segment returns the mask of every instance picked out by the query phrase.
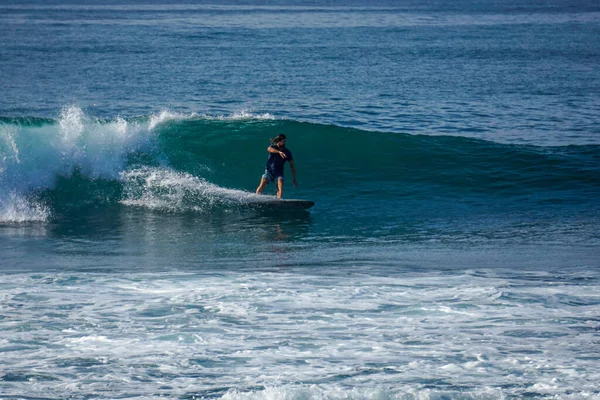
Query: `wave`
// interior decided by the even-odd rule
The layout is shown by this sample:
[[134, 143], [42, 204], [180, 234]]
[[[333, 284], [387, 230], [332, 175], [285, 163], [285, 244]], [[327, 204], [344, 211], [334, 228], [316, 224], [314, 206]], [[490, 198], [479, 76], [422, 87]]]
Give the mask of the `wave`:
[[546, 203], [591, 203], [600, 193], [600, 145], [541, 147], [503, 144], [461, 137], [415, 135], [369, 131], [276, 118], [270, 114], [253, 114], [247, 111], [228, 116], [185, 114], [165, 110], [149, 116], [103, 119], [88, 116], [77, 106], [64, 107], [57, 119], [28, 117], [18, 118], [0, 117], [0, 222], [42, 221], [51, 218], [57, 208], [89, 206], [93, 204], [120, 204], [177, 211], [205, 211], [221, 207], [236, 207], [251, 199], [265, 164], [268, 139], [285, 131], [296, 161], [301, 189], [312, 198], [429, 199], [451, 202], [501, 201], [505, 199]]

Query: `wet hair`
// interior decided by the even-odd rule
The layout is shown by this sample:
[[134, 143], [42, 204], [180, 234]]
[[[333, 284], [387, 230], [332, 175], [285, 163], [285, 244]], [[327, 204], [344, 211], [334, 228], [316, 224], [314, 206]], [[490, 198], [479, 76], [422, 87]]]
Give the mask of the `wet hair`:
[[270, 139], [271, 143], [276, 144], [280, 142], [281, 141], [286, 139], [286, 135], [284, 134], [279, 134], [274, 138]]

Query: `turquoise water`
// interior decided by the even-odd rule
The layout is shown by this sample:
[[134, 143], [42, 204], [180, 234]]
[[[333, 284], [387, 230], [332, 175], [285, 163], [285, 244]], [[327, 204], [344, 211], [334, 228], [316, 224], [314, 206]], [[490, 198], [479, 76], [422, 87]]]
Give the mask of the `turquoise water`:
[[[600, 9], [595, 5], [573, 3], [411, 2], [282, 2], [204, 3], [29, 1], [0, 4], [0, 306], [0, 399], [220, 398], [231, 399], [599, 398], [600, 206], [600, 68]], [[315, 200], [310, 211], [275, 211], [253, 207], [255, 201], [274, 202], [272, 186], [264, 197], [253, 194], [264, 168], [269, 138], [285, 132], [298, 169], [298, 188], [292, 188], [288, 169], [285, 197]]]

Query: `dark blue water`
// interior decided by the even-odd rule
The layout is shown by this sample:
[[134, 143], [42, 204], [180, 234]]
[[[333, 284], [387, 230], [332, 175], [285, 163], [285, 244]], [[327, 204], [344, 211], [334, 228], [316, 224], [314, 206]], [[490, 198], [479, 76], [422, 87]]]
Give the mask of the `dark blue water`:
[[[597, 398], [600, 273], [600, 72], [600, 6], [582, 2], [363, 2], [183, 2], [131, 1], [125, 2], [5, 1], [0, 6], [0, 389], [1, 398], [151, 398], [300, 399], [523, 398]], [[298, 169], [298, 188], [293, 188], [287, 168], [285, 197], [311, 199], [317, 204], [308, 211], [284, 211], [255, 204], [276, 201], [271, 197], [253, 195], [266, 161], [269, 138], [285, 132]]]

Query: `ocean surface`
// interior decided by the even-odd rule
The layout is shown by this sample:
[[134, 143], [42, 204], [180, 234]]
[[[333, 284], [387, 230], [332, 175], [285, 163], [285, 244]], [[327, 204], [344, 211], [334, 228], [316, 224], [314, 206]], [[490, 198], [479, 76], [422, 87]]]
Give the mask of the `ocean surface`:
[[[197, 1], [3, 0], [0, 11], [0, 399], [493, 399], [600, 399], [600, 2], [564, 0], [350, 1]], [[313, 200], [317, 204], [308, 211], [276, 210], [254, 204], [275, 202], [273, 184], [262, 197], [254, 194], [265, 166], [269, 138], [285, 132], [299, 172], [297, 189], [286, 166], [285, 197]]]

